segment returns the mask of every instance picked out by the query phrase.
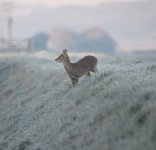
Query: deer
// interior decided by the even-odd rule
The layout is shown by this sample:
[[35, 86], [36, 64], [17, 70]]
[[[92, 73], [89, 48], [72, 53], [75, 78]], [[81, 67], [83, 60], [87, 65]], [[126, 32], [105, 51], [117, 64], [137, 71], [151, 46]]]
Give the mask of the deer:
[[67, 49], [64, 49], [60, 55], [54, 60], [59, 63], [63, 63], [65, 69], [71, 80], [73, 86], [74, 86], [78, 83], [79, 79], [80, 78], [85, 75], [89, 77], [90, 76], [91, 76], [90, 72], [96, 73], [97, 71], [97, 58], [94, 56], [86, 56], [81, 59], [78, 61], [74, 63], [71, 63], [69, 58]]

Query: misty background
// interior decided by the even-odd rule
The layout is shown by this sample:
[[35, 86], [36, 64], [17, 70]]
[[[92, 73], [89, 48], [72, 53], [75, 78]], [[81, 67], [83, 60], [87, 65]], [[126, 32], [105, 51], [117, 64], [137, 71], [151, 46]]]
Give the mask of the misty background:
[[[75, 2], [69, 0], [65, 1], [60, 0], [56, 2], [48, 0], [36, 0], [28, 1], [10, 0], [12, 3], [13, 29], [13, 38], [32, 38], [32, 49], [35, 50], [49, 49], [52, 50], [59, 50], [65, 48], [69, 49], [73, 51], [91, 51], [109, 53], [122, 53], [133, 52], [137, 53], [150, 52], [155, 52], [156, 48], [156, 1], [152, 0], [128, 0], [124, 1], [120, 0], [113, 0], [109, 1], [105, 0], [91, 1], [73, 1]], [[0, 38], [7, 37], [6, 19], [4, 12], [4, 4], [7, 0], [2, 0], [0, 3]]]
[[[48, 0], [0, 0], [0, 150], [96, 150], [156, 150], [156, 63], [156, 0]], [[68, 49], [71, 62], [75, 62], [87, 55], [92, 55], [98, 58], [98, 72], [89, 77], [85, 76], [80, 79], [78, 84], [73, 88], [69, 77], [62, 65], [54, 61], [65, 47]], [[69, 66], [71, 73], [73, 67]]]

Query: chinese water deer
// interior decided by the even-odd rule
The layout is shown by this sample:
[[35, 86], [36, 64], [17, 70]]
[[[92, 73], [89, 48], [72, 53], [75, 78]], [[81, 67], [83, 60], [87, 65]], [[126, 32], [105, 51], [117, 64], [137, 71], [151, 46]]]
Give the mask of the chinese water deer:
[[78, 82], [79, 78], [83, 76], [84, 75], [90, 76], [90, 72], [95, 72], [93, 73], [97, 72], [97, 58], [93, 56], [86, 56], [81, 59], [77, 62], [73, 63], [71, 63], [67, 53], [67, 49], [64, 49], [61, 55], [60, 55], [54, 60], [56, 61], [64, 64], [64, 67], [69, 76], [71, 80], [73, 85], [75, 86]]

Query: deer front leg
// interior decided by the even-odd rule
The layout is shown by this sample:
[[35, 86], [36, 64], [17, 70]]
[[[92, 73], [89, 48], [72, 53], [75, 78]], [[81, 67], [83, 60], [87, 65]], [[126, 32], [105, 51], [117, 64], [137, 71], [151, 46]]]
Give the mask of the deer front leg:
[[78, 82], [78, 78], [71, 78], [73, 86], [75, 86]]
[[87, 77], [91, 76], [90, 72], [87, 72], [86, 76], [89, 76]]

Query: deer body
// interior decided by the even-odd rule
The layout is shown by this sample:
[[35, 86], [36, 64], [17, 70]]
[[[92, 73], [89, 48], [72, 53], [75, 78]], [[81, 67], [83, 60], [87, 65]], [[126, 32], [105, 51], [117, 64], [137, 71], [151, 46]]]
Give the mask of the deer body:
[[90, 71], [92, 72], [96, 72], [97, 70], [97, 58], [93, 56], [86, 56], [78, 61], [79, 62], [71, 63], [68, 56], [67, 51], [68, 50], [64, 49], [62, 54], [57, 58], [56, 57], [55, 61], [60, 62], [62, 62], [64, 65], [64, 67], [69, 76], [71, 80], [73, 85], [76, 86], [74, 85], [78, 82], [79, 78], [83, 76], [84, 75], [90, 76]]

